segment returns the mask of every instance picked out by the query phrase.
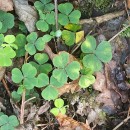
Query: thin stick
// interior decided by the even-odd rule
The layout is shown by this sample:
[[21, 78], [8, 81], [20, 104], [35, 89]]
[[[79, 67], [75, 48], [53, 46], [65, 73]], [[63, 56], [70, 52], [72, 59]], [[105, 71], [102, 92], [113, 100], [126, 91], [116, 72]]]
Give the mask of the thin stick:
[[36, 98], [37, 97], [33, 97], [29, 99], [24, 102], [24, 104], [25, 104], [30, 101]]
[[3, 77], [2, 82], [9, 96], [10, 97], [11, 97], [11, 93], [7, 84], [4, 79]]
[[114, 130], [116, 130], [125, 123], [130, 119], [130, 114], [129, 116], [130, 112], [130, 108], [129, 108], [127, 116], [127, 118], [126, 118], [113, 129]]
[[24, 114], [25, 102], [25, 98], [26, 90], [24, 88], [22, 95], [22, 100], [21, 109], [20, 120], [20, 124], [24, 124]]
[[113, 40], [124, 31], [128, 28], [130, 27], [130, 24], [125, 27], [115, 35], [107, 42], [111, 42]]
[[58, 30], [58, 9], [57, 4], [57, 0], [54, 0], [55, 6], [55, 18], [56, 26], [56, 30]]

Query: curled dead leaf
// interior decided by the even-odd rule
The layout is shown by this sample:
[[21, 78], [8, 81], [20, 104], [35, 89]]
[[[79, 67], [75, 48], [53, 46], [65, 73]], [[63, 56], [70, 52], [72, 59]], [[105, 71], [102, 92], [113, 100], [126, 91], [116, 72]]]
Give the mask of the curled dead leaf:
[[7, 11], [5, 12], [9, 11], [12, 11], [13, 9], [13, 4], [12, 0], [0, 0], [0, 10]]
[[59, 130], [91, 130], [90, 126], [86, 123], [87, 124], [80, 122], [79, 122], [75, 120], [70, 117], [69, 117], [66, 115], [58, 114], [58, 116], [56, 116], [57, 119], [60, 125], [60, 126]]

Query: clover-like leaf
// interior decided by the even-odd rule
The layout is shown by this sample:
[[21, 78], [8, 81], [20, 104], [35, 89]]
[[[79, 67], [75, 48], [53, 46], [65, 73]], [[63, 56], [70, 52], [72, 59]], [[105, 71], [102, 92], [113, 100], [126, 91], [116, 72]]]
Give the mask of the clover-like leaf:
[[26, 36], [22, 34], [18, 34], [16, 37], [14, 44], [15, 44], [19, 47], [18, 48], [16, 51], [16, 56], [19, 57], [24, 56], [26, 51], [25, 51], [26, 37]]
[[67, 25], [69, 22], [68, 16], [64, 15], [66, 14], [61, 14], [61, 12], [58, 16], [58, 22], [61, 23], [59, 24], [64, 26]]
[[58, 81], [58, 80], [52, 76], [51, 76], [50, 80], [50, 84], [55, 87], [58, 88], [62, 87], [64, 84], [65, 83], [59, 82]]
[[56, 99], [58, 96], [58, 90], [53, 87], [53, 86], [50, 85], [46, 87], [42, 92], [42, 97], [46, 100], [50, 100], [48, 101]]
[[69, 61], [69, 54], [67, 52], [63, 52], [53, 58], [53, 65], [56, 67], [60, 68], [64, 68], [67, 64]]
[[49, 59], [48, 55], [44, 53], [36, 53], [34, 56], [34, 60], [35, 58], [36, 62], [40, 64], [40, 65], [46, 63]]
[[64, 100], [60, 98], [59, 98], [55, 100], [54, 103], [55, 107], [60, 108], [64, 106]]
[[87, 88], [88, 87], [95, 82], [95, 77], [92, 75], [83, 75], [80, 77], [79, 84], [81, 88]]
[[20, 83], [23, 79], [24, 78], [22, 73], [21, 72], [18, 68], [14, 68], [12, 71], [12, 78], [13, 82], [18, 83]]
[[8, 116], [7, 115], [4, 115], [0, 116], [0, 126], [5, 125], [7, 122], [8, 124]]
[[52, 1], [50, 0], [39, 0], [41, 1], [36, 1], [34, 4], [34, 5], [37, 10], [41, 10], [45, 12], [48, 11], [50, 11], [54, 9], [54, 4], [50, 3]]
[[74, 23], [75, 24], [79, 23], [79, 20], [81, 16], [81, 14], [79, 10], [75, 10], [72, 12], [71, 13], [69, 16], [70, 23]]
[[19, 125], [19, 122], [16, 116], [12, 115], [10, 116], [9, 117], [9, 123], [10, 125], [15, 127]]
[[46, 16], [46, 22], [50, 25], [55, 25], [55, 14], [53, 10], [51, 13], [47, 13]]
[[101, 62], [94, 54], [90, 54], [85, 56], [84, 55], [83, 61], [83, 65], [88, 68], [90, 68], [94, 73], [96, 71], [100, 71], [102, 67], [102, 63]]
[[65, 71], [63, 70], [65, 69], [55, 69], [54, 71], [53, 69], [53, 74], [52, 74], [55, 79], [59, 82], [63, 83], [63, 84], [67, 83], [67, 75]]
[[49, 26], [46, 21], [42, 20], [38, 20], [40, 21], [37, 21], [36, 25], [37, 29], [43, 31], [41, 32], [45, 32], [48, 31], [49, 27]]
[[94, 52], [96, 48], [96, 41], [94, 37], [92, 36], [87, 36], [85, 41], [82, 43], [81, 48], [82, 52], [85, 53], [94, 53]]
[[0, 10], [0, 21], [2, 24], [2, 28], [0, 29], [0, 33], [4, 33], [9, 29], [11, 29], [14, 25], [14, 17], [11, 13], [7, 13], [3, 11]]
[[112, 51], [110, 43], [106, 41], [102, 41], [97, 47], [95, 53], [98, 58], [103, 62], [107, 63], [108, 62], [112, 59]]
[[82, 28], [82, 26], [78, 24], [74, 24], [70, 23], [65, 26], [63, 27], [66, 29], [71, 31], [76, 32]]
[[8, 46], [4, 48], [0, 48], [0, 66], [11, 66], [12, 64], [12, 60], [10, 60], [16, 56], [16, 55], [15, 51], [10, 47]]
[[69, 46], [73, 45], [75, 41], [75, 33], [67, 30], [63, 30], [62, 35], [62, 39], [65, 40], [65, 44]]
[[47, 34], [43, 36], [42, 39], [45, 43], [48, 43], [50, 40], [51, 42], [52, 36], [48, 34]]
[[53, 108], [49, 111], [55, 116], [57, 116], [59, 114], [60, 110], [57, 108]]
[[75, 61], [71, 62], [70, 65], [69, 63], [65, 69], [67, 73], [67, 75], [68, 75], [70, 79], [75, 80], [79, 77], [80, 66], [79, 62]]
[[32, 64], [27, 63], [25, 64], [23, 64], [22, 69], [22, 70], [24, 77], [30, 77], [31, 78], [36, 76], [37, 72], [36, 68], [31, 65]]
[[73, 9], [73, 5], [70, 3], [62, 3], [64, 4], [59, 4], [58, 6], [58, 10], [62, 13], [67, 15], [71, 14], [70, 13]]
[[28, 44], [29, 43], [35, 43], [36, 39], [37, 41], [38, 36], [36, 32], [34, 32], [30, 33], [27, 37]]
[[2, 34], [0, 34], [0, 45], [2, 45], [4, 41], [4, 35]]
[[4, 41], [7, 43], [9, 43], [9, 44], [14, 42], [15, 40], [15, 36], [13, 35], [7, 35], [4, 37]]
[[40, 88], [48, 85], [49, 83], [49, 78], [46, 74], [42, 73], [40, 73], [37, 78], [37, 83], [36, 87]]
[[2, 22], [0, 22], [0, 30], [2, 27]]

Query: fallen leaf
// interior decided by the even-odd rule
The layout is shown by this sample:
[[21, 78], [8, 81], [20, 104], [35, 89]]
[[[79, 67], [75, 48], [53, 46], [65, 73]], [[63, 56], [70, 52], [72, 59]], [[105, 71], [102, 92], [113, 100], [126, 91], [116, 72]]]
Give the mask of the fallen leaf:
[[0, 0], [0, 10], [7, 11], [5, 12], [9, 11], [12, 11], [13, 9], [13, 4], [12, 0]]
[[127, 5], [130, 10], [130, 0], [127, 0]]
[[3, 77], [5, 72], [5, 68], [4, 67], [0, 67], [0, 81], [1, 81]]
[[38, 111], [38, 115], [40, 115], [46, 112], [50, 107], [50, 106], [49, 102], [47, 102], [42, 106], [40, 107]]
[[75, 43], [79, 43], [84, 37], [84, 31], [80, 31], [76, 33], [76, 38]]
[[69, 93], [69, 92], [73, 93], [79, 91], [80, 90], [80, 86], [78, 85], [78, 81], [80, 80], [75, 80], [71, 82], [64, 85], [63, 87], [59, 88], [58, 87], [59, 95], [59, 96], [64, 94], [65, 93]]
[[31, 32], [35, 31], [35, 24], [37, 20], [37, 13], [35, 9], [31, 6], [28, 4], [28, 0], [13, 0], [15, 7], [15, 11], [17, 15], [18, 15], [20, 20], [24, 22], [29, 32]]
[[56, 116], [57, 119], [60, 125], [59, 130], [78, 130], [76, 129], [81, 130], [91, 130], [90, 126], [87, 124], [80, 122], [79, 122], [75, 120], [70, 117], [69, 117], [66, 115], [58, 114], [58, 116]]

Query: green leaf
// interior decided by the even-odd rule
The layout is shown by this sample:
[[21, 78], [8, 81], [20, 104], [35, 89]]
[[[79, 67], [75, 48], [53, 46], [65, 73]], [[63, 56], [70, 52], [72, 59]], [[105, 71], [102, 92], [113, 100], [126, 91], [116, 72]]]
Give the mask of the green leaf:
[[43, 73], [48, 74], [51, 70], [52, 72], [52, 65], [48, 63], [47, 64], [41, 65], [39, 66], [39, 70], [37, 70], [41, 73]]
[[59, 88], [63, 86], [64, 84], [64, 83], [56, 81], [58, 80], [56, 79], [52, 76], [51, 76], [50, 80], [50, 84], [55, 87]]
[[83, 59], [83, 64], [85, 67], [90, 68], [93, 72], [98, 71], [100, 71], [102, 67], [102, 64], [100, 60], [93, 54], [88, 54], [90, 55], [86, 55]]
[[19, 122], [16, 116], [13, 115], [9, 117], [9, 124], [14, 127], [18, 126], [19, 124]]
[[97, 47], [95, 53], [98, 58], [103, 62], [107, 63], [108, 62], [112, 59], [112, 51], [110, 43], [107, 41], [102, 41]]
[[35, 44], [29, 43], [26, 45], [25, 44], [25, 49], [30, 55], [34, 55], [36, 53], [36, 49], [34, 45]]
[[81, 16], [81, 14], [79, 10], [73, 10], [75, 11], [71, 12], [70, 16], [69, 14], [70, 23], [74, 23], [75, 24], [79, 23], [79, 20]]
[[12, 78], [13, 82], [18, 83], [20, 83], [23, 79], [24, 78], [21, 72], [18, 68], [14, 68], [12, 71]]
[[9, 47], [1, 48], [0, 49], [0, 66], [11, 66], [12, 65], [12, 61], [11, 58], [14, 58], [16, 55], [15, 51], [10, 47], [8, 46]]
[[58, 90], [53, 87], [50, 85], [46, 87], [42, 92], [42, 97], [46, 100], [50, 100], [48, 101], [56, 99], [58, 96]]
[[37, 85], [37, 79], [34, 77], [30, 77], [32, 78], [28, 77], [24, 79], [23, 82], [24, 87], [29, 90], [35, 88], [33, 87]]
[[54, 105], [58, 108], [60, 108], [64, 106], [64, 100], [60, 98], [59, 98], [54, 101]]
[[87, 36], [85, 41], [82, 43], [81, 48], [82, 52], [85, 53], [94, 53], [94, 52], [96, 48], [96, 41], [94, 37], [92, 36]]
[[46, 63], [49, 59], [48, 55], [44, 53], [36, 53], [34, 56], [34, 58], [38, 64], [41, 64], [39, 65]]
[[38, 36], [36, 32], [34, 32], [30, 33], [27, 37], [28, 44], [29, 43], [33, 43], [31, 44], [35, 43], [36, 39], [37, 41]]
[[13, 35], [7, 35], [4, 37], [4, 41], [7, 43], [9, 43], [9, 44], [14, 42], [15, 40], [15, 36]]
[[45, 13], [46, 12], [54, 10], [54, 4], [50, 3], [48, 4], [46, 4], [44, 8]]
[[95, 82], [95, 77], [92, 75], [82, 75], [79, 81], [79, 84], [81, 88], [87, 88], [88, 87]]
[[45, 32], [49, 30], [49, 25], [43, 20], [39, 20], [36, 24], [37, 29], [43, 31], [41, 32]]
[[45, 7], [44, 6], [40, 1], [36, 1], [34, 4], [34, 5], [37, 10], [41, 10]]
[[43, 42], [48, 43], [50, 41], [51, 41], [52, 38], [53, 37], [48, 34], [44, 35], [42, 38]]
[[49, 3], [53, 0], [40, 0], [44, 5]]
[[11, 94], [11, 96], [16, 103], [20, 101], [21, 99], [21, 95], [19, 94], [15, 91], [14, 90]]
[[53, 74], [52, 74], [55, 79], [59, 82], [63, 83], [63, 84], [67, 83], [67, 75], [64, 70], [65, 69], [55, 69], [54, 71], [53, 69]]
[[2, 22], [0, 22], [0, 30], [2, 27]]
[[40, 51], [44, 50], [45, 44], [42, 38], [43, 37], [41, 37], [37, 39], [35, 43], [36, 48], [38, 48], [36, 49]]
[[25, 51], [26, 37], [26, 36], [22, 34], [18, 34], [16, 37], [14, 44], [18, 46], [18, 50], [16, 50], [16, 56], [19, 57], [24, 56], [26, 51]]
[[49, 111], [55, 116], [57, 116], [58, 115], [60, 110], [57, 108], [53, 108]]
[[0, 130], [14, 130], [14, 127], [9, 124], [6, 124], [2, 126]]
[[5, 125], [7, 122], [8, 124], [8, 116], [6, 115], [1, 115], [0, 118], [0, 126]]
[[58, 6], [58, 10], [62, 13], [68, 15], [69, 15], [69, 14], [73, 9], [73, 5], [70, 3], [62, 3], [64, 4], [59, 4]]
[[4, 41], [4, 35], [2, 34], [0, 34], [0, 45], [2, 45]]
[[29, 63], [25, 63], [24, 65], [23, 63], [22, 70], [23, 74], [25, 78], [27, 77], [28, 78], [32, 78], [36, 76], [37, 72], [36, 68]]
[[69, 22], [68, 16], [64, 15], [66, 14], [61, 14], [61, 12], [58, 16], [58, 23], [59, 21], [60, 25], [64, 25], [63, 26], [68, 24]]
[[82, 28], [82, 26], [78, 24], [74, 24], [70, 23], [65, 26], [63, 27], [66, 29], [71, 31], [76, 32]]
[[63, 107], [59, 109], [61, 110], [60, 111], [63, 115], [66, 114], [66, 109], [67, 108]]
[[0, 22], [2, 22], [2, 28], [0, 29], [0, 33], [4, 33], [9, 29], [11, 29], [14, 25], [14, 16], [12, 14], [8, 13], [5, 12], [0, 10]]
[[37, 83], [36, 87], [40, 88], [48, 85], [49, 83], [49, 78], [46, 74], [42, 73], [40, 73], [37, 78]]
[[80, 66], [79, 62], [75, 61], [71, 62], [70, 65], [69, 63], [65, 69], [67, 73], [67, 75], [68, 75], [70, 79], [74, 80], [78, 79], [79, 76]]
[[47, 13], [46, 16], [46, 22], [51, 25], [55, 25], [55, 13], [52, 11], [51, 13]]
[[63, 30], [62, 35], [62, 39], [65, 40], [65, 44], [69, 46], [72, 46], [74, 44], [75, 40], [75, 33], [67, 30]]
[[67, 52], [63, 52], [53, 58], [53, 65], [56, 67], [60, 68], [64, 68], [67, 64], [69, 61], [69, 54]]

